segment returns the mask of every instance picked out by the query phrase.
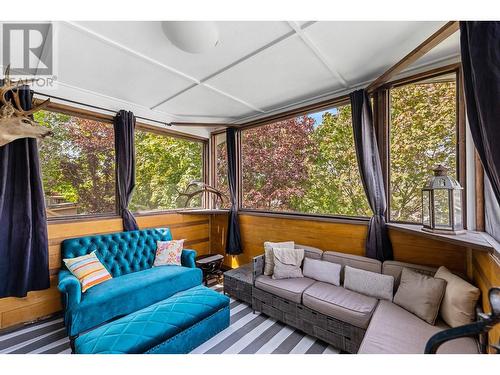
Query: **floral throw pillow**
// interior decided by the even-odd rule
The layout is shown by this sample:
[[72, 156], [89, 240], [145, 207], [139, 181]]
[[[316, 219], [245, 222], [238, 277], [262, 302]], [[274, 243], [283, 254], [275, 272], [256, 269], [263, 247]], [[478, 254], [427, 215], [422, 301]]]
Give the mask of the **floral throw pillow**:
[[181, 240], [161, 241], [157, 241], [157, 245], [156, 256], [154, 262], [153, 267], [168, 265], [176, 265], [181, 266], [181, 256], [185, 239]]

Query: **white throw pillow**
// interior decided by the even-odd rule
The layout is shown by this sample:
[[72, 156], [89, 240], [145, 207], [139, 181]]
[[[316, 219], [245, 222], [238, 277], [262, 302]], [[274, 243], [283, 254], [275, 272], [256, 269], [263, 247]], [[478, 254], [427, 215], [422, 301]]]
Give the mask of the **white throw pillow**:
[[300, 267], [304, 258], [304, 249], [275, 248], [273, 248], [274, 264], [274, 268], [272, 278], [275, 279], [300, 278], [303, 277], [302, 271]]
[[288, 241], [286, 242], [264, 242], [265, 258], [264, 275], [269, 276], [273, 275], [274, 264], [273, 247], [282, 248], [294, 249], [295, 245], [294, 241]]
[[341, 266], [342, 265], [326, 261], [313, 259], [307, 257], [304, 259], [303, 272], [304, 277], [311, 278], [315, 280], [329, 283], [340, 287], [340, 278]]
[[377, 273], [354, 268], [349, 266], [345, 266], [344, 277], [344, 288], [370, 296], [380, 299], [391, 301], [393, 300], [393, 291], [394, 277], [390, 275], [386, 275]]

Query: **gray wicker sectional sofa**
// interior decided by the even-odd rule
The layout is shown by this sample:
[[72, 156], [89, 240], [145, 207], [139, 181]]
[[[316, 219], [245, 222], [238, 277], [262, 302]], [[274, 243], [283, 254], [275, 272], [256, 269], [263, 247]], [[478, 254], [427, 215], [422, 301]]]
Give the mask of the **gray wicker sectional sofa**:
[[[394, 303], [368, 296], [328, 283], [316, 281], [307, 277], [277, 280], [263, 274], [265, 258], [263, 254], [253, 259], [252, 308], [324, 341], [347, 353], [423, 353], [426, 342], [435, 333], [448, 327], [442, 322], [431, 325]], [[394, 276], [394, 294], [398, 287], [403, 267], [433, 276], [437, 269], [424, 266], [392, 261], [383, 262], [360, 256], [322, 250], [303, 245], [294, 246], [305, 250], [304, 256], [340, 264], [342, 268], [341, 275], [341, 285], [343, 285], [343, 275], [345, 266]], [[471, 338], [463, 338], [443, 344], [437, 353], [478, 353], [477, 341]]]

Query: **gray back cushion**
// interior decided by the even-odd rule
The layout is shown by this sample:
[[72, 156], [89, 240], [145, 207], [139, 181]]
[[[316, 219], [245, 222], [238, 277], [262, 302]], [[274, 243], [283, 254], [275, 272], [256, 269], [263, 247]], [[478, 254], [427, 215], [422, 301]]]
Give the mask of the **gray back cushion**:
[[377, 273], [381, 273], [382, 267], [382, 263], [378, 260], [356, 255], [349, 254], [330, 251], [325, 251], [323, 255], [322, 259], [330, 262], [339, 264], [342, 266], [341, 277], [341, 281], [343, 284], [344, 276], [344, 269], [346, 265], [355, 268]]
[[304, 249], [304, 257], [315, 259], [321, 259], [323, 254], [323, 252], [321, 249], [305, 245], [297, 244], [295, 244], [295, 248], [298, 249]]
[[382, 266], [382, 274], [390, 275], [394, 277], [394, 293], [396, 292], [399, 286], [401, 278], [402, 269], [407, 268], [416, 272], [433, 277], [438, 269], [432, 267], [414, 264], [396, 261], [385, 261]]

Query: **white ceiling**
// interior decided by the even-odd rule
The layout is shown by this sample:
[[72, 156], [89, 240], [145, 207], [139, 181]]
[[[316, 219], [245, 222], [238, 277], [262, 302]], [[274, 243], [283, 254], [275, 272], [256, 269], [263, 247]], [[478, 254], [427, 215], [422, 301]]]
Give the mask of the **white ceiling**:
[[[50, 94], [112, 109], [128, 109], [140, 116], [171, 122], [239, 123], [278, 112], [285, 109], [339, 95], [368, 84], [442, 26], [445, 22], [346, 22], [334, 21], [304, 22], [217, 22], [220, 37], [218, 45], [206, 53], [198, 54], [186, 53], [174, 46], [163, 33], [160, 22], [93, 21], [89, 22], [55, 22], [56, 47], [55, 51], [58, 85]], [[434, 65], [459, 58], [459, 42], [457, 33], [421, 59], [412, 69], [427, 65]], [[207, 136], [208, 129], [182, 127], [185, 132]]]

